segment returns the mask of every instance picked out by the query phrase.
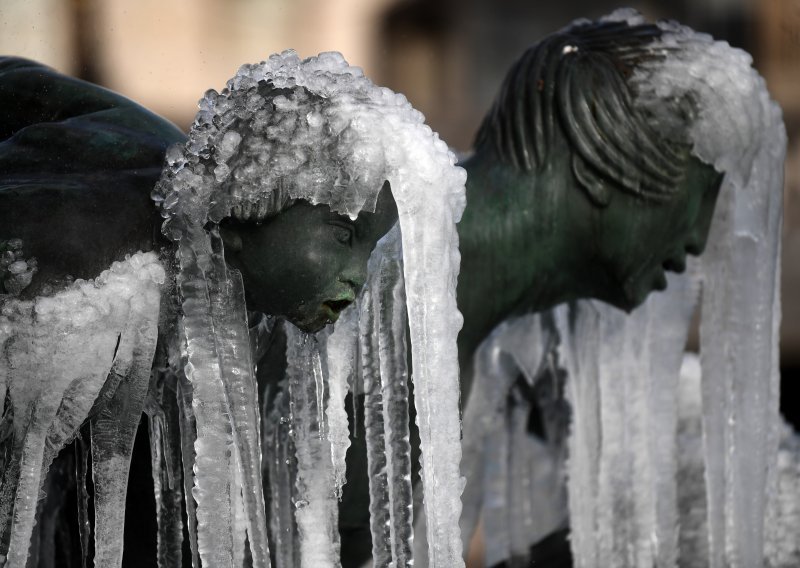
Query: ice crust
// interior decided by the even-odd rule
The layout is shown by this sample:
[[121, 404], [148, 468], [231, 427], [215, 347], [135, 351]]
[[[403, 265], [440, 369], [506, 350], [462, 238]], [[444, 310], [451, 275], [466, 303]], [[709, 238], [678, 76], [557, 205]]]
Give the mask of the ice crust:
[[165, 272], [154, 253], [138, 253], [113, 265], [92, 281], [78, 280], [60, 292], [30, 301], [22, 301], [7, 297], [0, 299], [0, 384], [4, 393], [7, 388], [13, 410], [14, 439], [12, 464], [5, 473], [0, 501], [1, 512], [10, 541], [6, 562], [10, 566], [24, 566], [35, 521], [36, 504], [43, 480], [56, 453], [76, 436], [82, 423], [88, 418], [108, 377], [113, 387], [92, 419], [93, 475], [95, 484], [96, 558], [105, 566], [117, 566], [121, 563], [124, 499], [131, 451], [148, 384], [156, 340], [160, 298]]
[[365, 400], [365, 423], [370, 486], [370, 519], [373, 549], [373, 564], [377, 567], [403, 567], [413, 565], [413, 506], [411, 476], [411, 450], [409, 438], [409, 404], [406, 333], [407, 319], [406, 313], [399, 227], [395, 227], [379, 244], [370, 262], [370, 279], [359, 302], [361, 327], [360, 338]]
[[783, 162], [787, 140], [779, 106], [770, 99], [763, 80], [751, 66], [752, 58], [746, 53], [674, 23], [660, 23], [664, 35], [654, 47], [669, 53], [658, 69], [639, 68], [632, 78], [639, 91], [636, 103], [656, 114], [659, 98], [689, 95], [697, 102], [697, 114], [689, 133], [695, 155], [725, 174], [707, 250], [702, 260], [703, 282], [701, 353], [703, 372], [703, 409], [711, 567], [754, 566], [762, 562], [767, 495], [774, 490], [778, 440], [778, 326], [780, 319], [780, 237], [782, 221]]

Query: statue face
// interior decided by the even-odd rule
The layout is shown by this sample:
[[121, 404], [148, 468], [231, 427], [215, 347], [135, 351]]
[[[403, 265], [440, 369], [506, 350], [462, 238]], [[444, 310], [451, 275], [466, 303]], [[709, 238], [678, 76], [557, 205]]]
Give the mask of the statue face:
[[390, 230], [398, 218], [395, 203], [387, 183], [380, 193], [374, 213], [362, 212], [355, 221], [334, 212], [327, 205], [314, 205], [302, 200], [261, 224], [229, 223], [221, 227], [227, 262], [242, 273], [248, 309], [285, 317], [305, 332], [315, 332], [337, 319], [341, 311], [353, 302], [366, 280], [368, 259], [377, 242]]
[[615, 191], [607, 208], [598, 210], [590, 239], [595, 248], [596, 258], [601, 264], [594, 268], [606, 282], [597, 297], [628, 312], [642, 303], [652, 290], [665, 290], [667, 283], [665, 271], [684, 272], [687, 254], [700, 255], [705, 247], [716, 201], [723, 176], [711, 167], [692, 157], [685, 177], [676, 195], [666, 202], [647, 201], [627, 193]]

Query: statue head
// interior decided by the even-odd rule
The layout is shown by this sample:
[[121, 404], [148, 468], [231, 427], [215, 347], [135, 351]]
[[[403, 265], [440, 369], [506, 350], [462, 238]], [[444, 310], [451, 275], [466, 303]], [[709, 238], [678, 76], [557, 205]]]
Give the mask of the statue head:
[[[580, 21], [532, 46], [515, 64], [504, 81], [500, 94], [477, 134], [476, 153], [492, 153], [494, 159], [517, 171], [524, 180], [522, 191], [532, 191], [544, 234], [573, 243], [567, 250], [579, 268], [581, 284], [576, 284], [575, 297], [594, 296], [629, 311], [641, 303], [651, 291], [666, 287], [665, 270], [683, 271], [686, 254], [700, 254], [705, 246], [722, 176], [713, 166], [696, 156], [690, 132], [704, 103], [702, 91], [690, 89], [652, 92], [642, 86], [646, 78], [674, 64], [676, 54], [689, 51], [695, 44], [675, 42], [666, 48], [661, 44], [662, 30], [658, 25], [617, 20], [613, 17], [597, 22]], [[675, 73], [688, 72], [678, 67]]]
[[164, 231], [180, 241], [197, 220], [219, 232], [228, 266], [241, 272], [248, 309], [288, 318], [304, 331], [315, 331], [336, 320], [341, 310], [352, 303], [366, 279], [367, 261], [377, 242], [397, 222], [397, 210], [385, 172], [384, 144], [391, 142], [373, 127], [376, 116], [393, 114], [406, 100], [371, 84], [357, 68], [349, 67], [339, 54], [327, 54], [301, 61], [294, 52], [287, 52], [259, 65], [244, 66], [221, 93], [209, 91], [200, 102], [200, 110], [186, 144], [174, 146], [167, 153], [168, 166], [153, 195], [167, 218]]

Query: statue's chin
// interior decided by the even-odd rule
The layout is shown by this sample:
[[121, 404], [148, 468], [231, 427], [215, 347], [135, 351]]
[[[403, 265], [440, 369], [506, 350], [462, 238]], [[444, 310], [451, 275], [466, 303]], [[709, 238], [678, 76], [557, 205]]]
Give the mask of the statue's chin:
[[285, 318], [303, 332], [311, 334], [321, 331], [330, 321], [324, 314], [315, 314], [311, 315], [303, 315]]

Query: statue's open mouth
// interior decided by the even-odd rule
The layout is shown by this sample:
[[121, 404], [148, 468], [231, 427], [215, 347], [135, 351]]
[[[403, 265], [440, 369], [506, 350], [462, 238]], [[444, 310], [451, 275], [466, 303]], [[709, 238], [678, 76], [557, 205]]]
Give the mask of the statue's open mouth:
[[662, 265], [665, 270], [670, 271], [677, 273], [683, 273], [686, 268], [686, 259], [678, 257], [676, 258], [671, 258], [665, 261]]
[[338, 318], [341, 312], [346, 308], [352, 303], [350, 300], [330, 300], [322, 303], [323, 309], [331, 322], [335, 322]]

